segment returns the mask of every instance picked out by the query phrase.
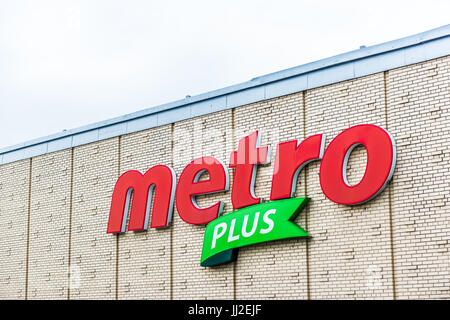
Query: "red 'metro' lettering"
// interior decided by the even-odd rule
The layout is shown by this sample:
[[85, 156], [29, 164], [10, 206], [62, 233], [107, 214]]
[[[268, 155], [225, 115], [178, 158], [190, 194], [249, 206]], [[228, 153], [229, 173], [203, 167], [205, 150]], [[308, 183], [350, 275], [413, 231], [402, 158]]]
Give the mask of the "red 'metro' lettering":
[[[394, 140], [387, 131], [375, 125], [365, 124], [354, 126], [342, 132], [332, 140], [324, 152], [325, 136], [321, 134], [310, 136], [299, 144], [297, 140], [279, 143], [277, 147], [270, 199], [274, 200], [288, 198], [294, 195], [299, 173], [310, 161], [321, 160], [319, 176], [322, 190], [327, 198], [333, 202], [345, 205], [355, 205], [368, 201], [381, 192], [393, 176], [396, 160], [396, 148]], [[153, 207], [150, 228], [166, 227], [171, 220], [174, 202], [176, 179], [174, 171], [169, 167], [162, 165], [157, 165], [148, 170], [144, 175], [134, 170], [125, 172], [117, 181], [113, 192], [107, 233], [119, 233], [125, 231], [128, 211], [131, 204], [128, 230], [144, 230], [148, 228], [152, 195], [154, 193]], [[224, 202], [220, 201], [206, 208], [200, 208], [196, 202], [196, 196], [226, 191], [229, 187], [228, 170], [220, 161], [212, 157], [202, 157], [194, 160], [185, 167], [179, 179], [176, 194], [176, 206], [181, 219], [190, 224], [205, 224], [217, 218], [222, 212]], [[270, 163], [270, 147], [260, 147], [260, 135], [258, 131], [240, 139], [237, 151], [231, 153], [229, 167], [234, 169], [234, 177], [231, 195], [232, 206], [236, 209], [257, 204], [263, 200], [254, 194], [254, 186], [258, 164]], [[367, 152], [367, 161], [365, 173], [360, 182], [355, 185], [348, 185], [346, 169], [349, 157], [353, 149], [359, 145], [363, 145]], [[201, 180], [201, 174], [208, 172], [210, 178]]]

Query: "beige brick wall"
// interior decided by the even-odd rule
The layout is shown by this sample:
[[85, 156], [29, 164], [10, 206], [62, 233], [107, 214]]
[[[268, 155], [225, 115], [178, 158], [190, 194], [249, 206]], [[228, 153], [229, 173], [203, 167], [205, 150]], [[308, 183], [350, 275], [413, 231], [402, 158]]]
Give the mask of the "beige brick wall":
[[416, 65], [389, 71], [387, 85], [389, 130], [397, 140], [398, 148], [398, 160], [392, 188], [392, 203], [395, 273], [397, 297], [401, 299], [410, 298], [450, 298], [450, 259], [449, 255], [450, 227], [450, 215], [449, 202], [450, 186], [449, 182], [450, 170], [450, 137], [449, 133], [450, 123], [450, 58], [446, 57]]
[[26, 262], [28, 227], [28, 213], [30, 164], [30, 159], [0, 166], [0, 298], [5, 299], [25, 299], [26, 274]]
[[28, 299], [66, 299], [68, 295], [68, 254], [70, 225], [71, 149], [32, 158], [32, 172], [30, 224], [30, 230], [28, 272]]
[[[450, 212], [449, 208], [450, 140], [447, 132], [450, 125], [450, 56], [256, 103], [131, 134], [0, 166], [0, 298], [60, 299], [337, 299], [450, 298], [449, 269]], [[325, 198], [319, 183], [319, 161], [308, 165], [298, 179], [296, 196], [310, 196], [312, 200], [296, 221], [311, 234], [311, 238], [284, 240], [241, 248], [236, 262], [213, 268], [199, 267], [204, 227], [189, 225], [180, 220], [176, 209], [170, 227], [146, 232], [127, 232], [118, 236], [105, 234], [112, 191], [119, 174], [132, 169], [144, 172], [156, 164], [172, 165], [178, 177], [186, 165], [196, 157], [211, 155], [228, 165], [230, 152], [236, 150], [239, 139], [256, 130], [261, 132], [261, 146], [272, 146], [271, 163], [258, 168], [255, 194], [268, 202], [277, 142], [300, 140], [317, 133], [327, 134], [327, 144], [344, 129], [360, 123], [376, 124], [389, 130], [397, 142], [398, 160], [393, 182], [378, 197], [365, 204], [353, 207], [338, 205]], [[363, 175], [366, 159], [365, 148], [359, 147], [352, 152], [348, 166], [349, 182], [355, 185]], [[225, 202], [224, 214], [233, 212], [229, 192], [198, 197], [199, 206], [208, 206], [220, 200]], [[231, 187], [233, 179], [233, 170], [229, 169]]]
[[[320, 163], [317, 162], [308, 167], [307, 184], [307, 193], [312, 199], [309, 206], [308, 229], [312, 237], [309, 244], [310, 282], [311, 299], [354, 299], [373, 298], [377, 299], [393, 297], [390, 235], [389, 190], [386, 190], [376, 198], [362, 205], [356, 206], [346, 206], [335, 204], [326, 198], [321, 189], [318, 175]], [[307, 136], [317, 133], [326, 133], [327, 137], [326, 145], [340, 132], [354, 125], [364, 123], [373, 124], [386, 128], [384, 84], [383, 72], [373, 75], [311, 90], [306, 93], [306, 127]], [[353, 150], [349, 163], [349, 182], [357, 183], [364, 173], [366, 155], [364, 147]]]
[[72, 207], [71, 241], [70, 254], [70, 299], [114, 299], [116, 288], [116, 236], [105, 233], [107, 225], [112, 192], [118, 177], [118, 137], [97, 143], [78, 147], [74, 149], [73, 170]]

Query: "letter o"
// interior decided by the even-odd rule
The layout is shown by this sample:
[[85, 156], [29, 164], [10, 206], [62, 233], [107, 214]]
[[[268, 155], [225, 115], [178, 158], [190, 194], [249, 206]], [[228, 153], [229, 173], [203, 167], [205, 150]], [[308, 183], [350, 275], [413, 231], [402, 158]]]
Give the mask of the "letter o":
[[[396, 162], [396, 149], [395, 142], [391, 135], [384, 129], [375, 125], [365, 124], [361, 125], [357, 125], [345, 130], [333, 139], [325, 151], [320, 168], [320, 184], [323, 192], [328, 199], [336, 203], [346, 205], [354, 205], [363, 203], [370, 200], [376, 196], [384, 189], [391, 178], [392, 178]], [[348, 159], [353, 149], [359, 145], [363, 145], [367, 152], [367, 162], [364, 175], [358, 184], [350, 186], [346, 180], [346, 170]]]

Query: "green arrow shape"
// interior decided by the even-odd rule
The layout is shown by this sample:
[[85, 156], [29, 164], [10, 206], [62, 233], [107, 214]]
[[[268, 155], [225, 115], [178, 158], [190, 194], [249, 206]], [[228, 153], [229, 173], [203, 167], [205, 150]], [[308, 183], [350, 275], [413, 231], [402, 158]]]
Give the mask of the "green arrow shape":
[[302, 198], [293, 198], [273, 201], [239, 209], [231, 213], [216, 219], [209, 223], [205, 230], [201, 259], [201, 266], [215, 266], [235, 260], [237, 256], [237, 248], [263, 242], [296, 237], [310, 237], [307, 232], [293, 221], [303, 209], [310, 200], [307, 196]]

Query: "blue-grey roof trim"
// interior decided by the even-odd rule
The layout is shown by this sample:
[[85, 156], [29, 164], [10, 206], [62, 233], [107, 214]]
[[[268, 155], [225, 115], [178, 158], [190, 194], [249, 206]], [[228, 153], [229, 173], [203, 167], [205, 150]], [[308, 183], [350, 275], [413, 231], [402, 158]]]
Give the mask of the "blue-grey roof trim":
[[61, 132], [8, 147], [0, 149], [0, 165], [44, 154], [151, 128], [211, 113], [281, 96], [372, 74], [448, 55], [450, 54], [450, 24], [435, 29], [400, 39], [360, 49], [266, 75], [254, 78], [249, 81], [147, 109], [122, 116]]

